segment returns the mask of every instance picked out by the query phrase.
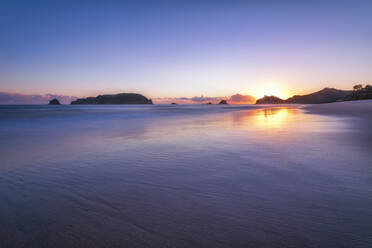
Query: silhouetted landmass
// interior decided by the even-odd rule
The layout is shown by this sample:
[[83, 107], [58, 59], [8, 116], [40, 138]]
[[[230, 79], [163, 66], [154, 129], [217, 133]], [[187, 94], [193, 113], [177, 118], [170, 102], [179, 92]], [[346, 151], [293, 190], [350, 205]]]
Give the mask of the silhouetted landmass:
[[208, 101], [207, 105], [211, 105], [213, 103], [209, 102]]
[[363, 100], [372, 99], [372, 86], [370, 85], [366, 85], [363, 89], [362, 85], [355, 85], [354, 87], [354, 91], [350, 92], [352, 93], [350, 94], [343, 99], [346, 101], [359, 100]]
[[228, 104], [226, 100], [222, 100], [218, 103], [221, 104]]
[[308, 104], [310, 104], [331, 103], [332, 102], [341, 101], [346, 97], [352, 93], [352, 91], [338, 90], [339, 89], [329, 88], [325, 88], [317, 92], [305, 95], [296, 95], [284, 101], [287, 103]]
[[[360, 97], [368, 97], [368, 94], [366, 90], [362, 92], [362, 91], [358, 92], [354, 90], [355, 91], [340, 90], [332, 88], [325, 88], [321, 90], [310, 94], [304, 95], [296, 95], [285, 100], [279, 98], [274, 96], [266, 96], [256, 101], [256, 104], [313, 104], [330, 103], [340, 101], [344, 101], [347, 99], [356, 100]], [[364, 98], [367, 99], [369, 98]]]
[[91, 97], [79, 99], [75, 100], [77, 101], [72, 101], [71, 104], [152, 104], [152, 100], [147, 98], [142, 95], [133, 93], [119, 93], [121, 94], [111, 95], [100, 95], [96, 97]]
[[285, 103], [285, 100], [282, 99], [278, 97], [274, 96], [266, 96], [266, 95], [262, 98], [257, 100], [256, 103], [257, 104], [278, 104]]
[[59, 103], [58, 99], [55, 98], [51, 100], [48, 105], [60, 105], [60, 101]]
[[171, 103], [172, 105], [176, 105], [178, 103], [173, 103], [175, 102]]

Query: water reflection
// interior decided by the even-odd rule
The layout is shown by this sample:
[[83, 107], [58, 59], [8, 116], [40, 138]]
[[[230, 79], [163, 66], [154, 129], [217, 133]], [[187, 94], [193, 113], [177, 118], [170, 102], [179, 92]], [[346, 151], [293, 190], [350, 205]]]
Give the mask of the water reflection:
[[241, 111], [231, 113], [230, 118], [223, 124], [228, 125], [232, 125], [239, 128], [249, 130], [257, 130], [255, 131], [263, 130], [274, 133], [280, 130], [287, 130], [291, 132], [336, 132], [345, 131], [348, 127], [348, 122], [342, 118], [340, 118], [310, 114], [305, 113], [302, 109], [297, 106], [289, 107], [279, 107]]
[[299, 113], [297, 109], [285, 108], [272, 108], [270, 109], [262, 109], [254, 111], [255, 113], [255, 118], [254, 123], [255, 121], [256, 125], [261, 126], [267, 128], [279, 128], [289, 123], [290, 121], [292, 116], [291, 115]]
[[306, 118], [302, 111], [296, 108], [286, 107], [274, 107], [276, 108], [261, 109], [257, 109], [245, 111], [240, 111], [232, 114], [232, 121], [234, 125], [243, 126], [251, 128], [268, 129], [272, 129], [287, 128], [291, 126], [300, 119]]

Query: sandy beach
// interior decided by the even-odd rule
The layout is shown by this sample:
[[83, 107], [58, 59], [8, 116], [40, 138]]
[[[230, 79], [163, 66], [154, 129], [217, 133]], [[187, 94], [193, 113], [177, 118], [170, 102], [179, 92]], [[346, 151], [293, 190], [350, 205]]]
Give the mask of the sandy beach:
[[0, 248], [321, 248], [372, 248], [372, 0], [336, 1], [332, 0], [312, 1], [274, 0], [251, 1], [210, 0], [192, 1], [90, 1], [0, 0]]
[[372, 243], [371, 228], [372, 204], [370, 124], [371, 101], [363, 101], [305, 106], [291, 105], [275, 106], [237, 105], [217, 106], [200, 105], [106, 106], [0, 106], [0, 155], [2, 159], [0, 170], [0, 247], [119, 247], [124, 244], [129, 247], [332, 247], [370, 247]]
[[354, 116], [354, 117], [367, 118], [367, 119], [372, 118], [372, 100], [361, 100], [359, 101], [351, 101], [331, 103], [325, 104], [321, 104], [305, 105], [304, 108], [306, 110], [310, 113], [318, 114], [331, 115]]

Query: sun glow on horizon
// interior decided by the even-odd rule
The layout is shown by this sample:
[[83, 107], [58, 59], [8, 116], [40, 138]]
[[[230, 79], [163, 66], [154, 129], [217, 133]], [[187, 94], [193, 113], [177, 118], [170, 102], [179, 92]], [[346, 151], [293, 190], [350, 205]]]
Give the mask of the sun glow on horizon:
[[284, 99], [286, 99], [291, 96], [290, 92], [283, 86], [279, 84], [264, 84], [260, 85], [254, 95], [259, 99], [265, 96], [275, 96]]

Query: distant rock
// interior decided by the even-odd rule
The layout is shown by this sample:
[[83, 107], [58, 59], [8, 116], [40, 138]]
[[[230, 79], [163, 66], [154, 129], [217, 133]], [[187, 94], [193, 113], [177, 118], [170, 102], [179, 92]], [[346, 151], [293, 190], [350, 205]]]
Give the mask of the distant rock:
[[59, 103], [58, 99], [55, 98], [51, 100], [50, 101], [48, 105], [60, 105], [60, 101]]
[[309, 104], [332, 103], [330, 102], [342, 101], [346, 96], [350, 95], [352, 91], [348, 91], [340, 90], [332, 88], [325, 88], [317, 92], [305, 95], [296, 95], [284, 101], [287, 103], [308, 104]]
[[207, 105], [211, 105], [213, 103], [209, 102], [208, 101]]
[[278, 97], [274, 96], [266, 96], [266, 95], [262, 98], [257, 100], [256, 103], [257, 104], [278, 104], [285, 103], [285, 100], [282, 99]]
[[218, 103], [221, 104], [228, 104], [226, 100], [222, 100]]
[[147, 98], [142, 95], [133, 93], [119, 93], [121, 94], [111, 95], [100, 95], [96, 97], [91, 97], [79, 99], [75, 100], [77, 101], [72, 101], [71, 104], [152, 104], [152, 100]]
[[172, 105], [176, 105], [178, 103], [173, 103], [175, 102], [171, 103]]

